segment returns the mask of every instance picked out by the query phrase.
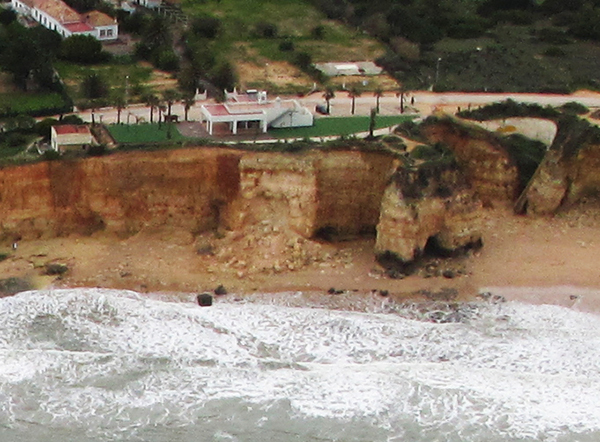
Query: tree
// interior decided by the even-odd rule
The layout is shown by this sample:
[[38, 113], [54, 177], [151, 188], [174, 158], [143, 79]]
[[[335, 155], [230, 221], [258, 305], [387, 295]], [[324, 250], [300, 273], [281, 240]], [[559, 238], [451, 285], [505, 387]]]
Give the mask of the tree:
[[212, 83], [217, 89], [221, 90], [232, 89], [237, 82], [237, 75], [233, 65], [228, 61], [222, 61], [218, 63], [212, 71], [210, 77]]
[[144, 98], [144, 100], [145, 104], [149, 107], [150, 111], [150, 123], [153, 123], [153, 119], [154, 109], [155, 109], [159, 106], [160, 102], [157, 96], [153, 94], [147, 94]]
[[112, 100], [114, 105], [117, 110], [117, 124], [121, 124], [121, 113], [124, 108], [125, 110], [126, 104], [125, 95], [122, 90], [117, 90], [113, 95]]
[[402, 84], [398, 86], [398, 91], [396, 94], [397, 97], [399, 97], [400, 111], [403, 114], [405, 109], [404, 106], [405, 97], [408, 92], [408, 90], [404, 84]]
[[15, 21], [6, 27], [6, 32], [5, 47], [0, 56], [0, 63], [4, 69], [12, 75], [14, 83], [23, 90], [27, 90], [28, 80], [33, 77], [40, 85], [40, 79], [44, 86], [52, 82], [51, 74], [53, 70], [51, 63], [52, 59], [51, 55], [44, 51], [43, 46], [34, 38], [35, 34]]
[[375, 89], [374, 94], [376, 98], [376, 112], [379, 113], [380, 111], [380, 99], [383, 95], [384, 93], [383, 89], [379, 86]]
[[374, 137], [374, 133], [376, 122], [376, 116], [378, 112], [379, 111], [375, 108], [371, 108], [370, 114], [369, 131], [369, 137], [372, 138]]
[[101, 62], [105, 57], [102, 51], [102, 44], [94, 37], [87, 35], [73, 35], [62, 41], [59, 54], [62, 59], [78, 63], [91, 64]]
[[195, 103], [195, 99], [193, 94], [190, 94], [185, 96], [183, 100], [185, 121], [188, 121], [188, 114], [190, 109]]
[[106, 96], [108, 92], [108, 88], [105, 81], [99, 74], [95, 73], [91, 73], [84, 78], [81, 86], [84, 97], [91, 99], [96, 99], [101, 98]]
[[221, 28], [221, 22], [219, 18], [207, 14], [203, 14], [194, 18], [190, 26], [191, 31], [198, 37], [205, 38], [211, 40], [216, 38]]
[[9, 9], [3, 9], [0, 13], [0, 23], [3, 25], [8, 25], [17, 19], [17, 15], [13, 10]]
[[353, 85], [350, 89], [348, 93], [349, 97], [352, 99], [351, 114], [354, 115], [355, 113], [355, 102], [356, 98], [362, 95], [362, 91], [360, 89], [357, 85]]
[[323, 97], [326, 101], [327, 105], [326, 111], [328, 115], [330, 112], [330, 103], [331, 99], [335, 98], [335, 92], [332, 86], [327, 86], [323, 95]]
[[167, 109], [167, 107], [164, 103], [160, 102], [158, 106], [158, 109], [159, 113], [158, 118], [159, 128], [161, 127], [162, 119], [162, 117], [165, 113]]
[[178, 91], [174, 89], [168, 89], [164, 91], [162, 95], [163, 101], [167, 103], [167, 111], [168, 111], [167, 115], [171, 116], [171, 109], [173, 104], [180, 99], [180, 95]]

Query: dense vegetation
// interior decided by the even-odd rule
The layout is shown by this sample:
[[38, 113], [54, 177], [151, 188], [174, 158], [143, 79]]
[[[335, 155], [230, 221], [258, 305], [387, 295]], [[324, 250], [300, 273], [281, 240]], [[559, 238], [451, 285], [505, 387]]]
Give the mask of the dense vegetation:
[[543, 91], [566, 92], [578, 87], [600, 87], [599, 61], [600, 49], [595, 42], [600, 41], [600, 1], [596, 0], [400, 0], [380, 0], [376, 2], [364, 0], [311, 0], [331, 18], [359, 27], [387, 44], [390, 52], [378, 61], [403, 81], [414, 87], [433, 87], [438, 90], [459, 89], [463, 90], [516, 91]]

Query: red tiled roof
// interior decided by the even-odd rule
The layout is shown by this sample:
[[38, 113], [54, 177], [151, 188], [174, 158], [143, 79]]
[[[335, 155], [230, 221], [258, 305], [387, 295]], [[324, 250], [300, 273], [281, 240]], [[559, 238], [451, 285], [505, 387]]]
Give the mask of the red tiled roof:
[[63, 25], [66, 29], [74, 33], [83, 32], [93, 31], [95, 29], [88, 24], [81, 22], [78, 23], [68, 23]]
[[76, 11], [60, 0], [35, 0], [35, 7], [41, 11], [42, 11], [54, 18], [62, 24], [68, 23], [79, 22], [81, 21], [80, 15]]
[[91, 134], [89, 127], [84, 125], [58, 125], [53, 127], [57, 135], [78, 134]]
[[253, 105], [242, 105], [236, 106], [231, 104], [231, 112], [227, 105], [219, 104], [209, 104], [205, 106], [206, 110], [212, 115], [217, 116], [232, 115], [249, 114], [261, 114], [266, 107], [266, 106], [257, 104]]
[[94, 27], [114, 25], [117, 21], [115, 19], [99, 11], [93, 10], [84, 15], [85, 21]]
[[229, 113], [227, 109], [224, 105], [220, 104], [216, 104], [214, 105], [207, 105], [205, 106], [211, 115], [228, 115]]

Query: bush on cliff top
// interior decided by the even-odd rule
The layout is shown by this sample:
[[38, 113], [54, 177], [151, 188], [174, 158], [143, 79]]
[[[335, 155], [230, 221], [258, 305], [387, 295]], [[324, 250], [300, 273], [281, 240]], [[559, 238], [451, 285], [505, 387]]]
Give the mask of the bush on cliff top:
[[492, 104], [475, 109], [462, 111], [456, 114], [462, 118], [481, 121], [517, 117], [528, 117], [552, 119], [557, 119], [561, 113], [556, 109], [550, 106], [543, 106], [536, 104], [519, 103], [509, 99], [502, 102]]
[[541, 141], [532, 140], [520, 134], [514, 134], [504, 138], [502, 143], [515, 163], [517, 167], [519, 175], [519, 193], [523, 191], [531, 179], [545, 155], [547, 150], [546, 146]]

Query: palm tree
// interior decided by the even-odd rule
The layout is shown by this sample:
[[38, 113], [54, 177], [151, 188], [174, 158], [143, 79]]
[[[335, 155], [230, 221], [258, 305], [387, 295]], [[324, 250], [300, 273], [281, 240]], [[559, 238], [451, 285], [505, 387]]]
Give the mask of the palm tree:
[[400, 112], [404, 114], [404, 106], [405, 96], [408, 92], [408, 90], [404, 85], [400, 85], [398, 88], [398, 92], [397, 92], [396, 96], [399, 97], [400, 108]]
[[153, 123], [153, 119], [154, 109], [156, 109], [157, 108], [159, 104], [159, 100], [157, 96], [153, 94], [147, 94], [144, 98], [144, 100], [145, 104], [149, 107], [150, 111], [150, 123]]
[[159, 114], [158, 118], [159, 128], [161, 127], [162, 117], [165, 113], [167, 109], [167, 107], [164, 103], [160, 102], [157, 107], [158, 107]]
[[121, 90], [119, 90], [114, 93], [112, 100], [113, 104], [117, 111], [117, 124], [120, 124], [121, 120], [121, 114], [122, 110], [126, 107], [126, 102], [125, 97]]
[[164, 91], [162, 95], [163, 99], [167, 104], [167, 115], [171, 116], [171, 109], [173, 104], [180, 99], [180, 95], [178, 91], [174, 89], [168, 89]]
[[356, 84], [349, 89], [348, 96], [352, 98], [352, 102], [351, 113], [353, 116], [355, 113], [355, 101], [357, 97], [361, 96], [362, 92]]
[[327, 86], [323, 95], [323, 97], [326, 101], [327, 104], [326, 111], [328, 115], [330, 112], [330, 100], [334, 98], [335, 98], [335, 92], [332, 86]]
[[190, 94], [186, 96], [185, 96], [183, 100], [184, 110], [185, 121], [188, 121], [188, 113], [190, 109], [195, 103], [195, 101], [194, 94]]
[[382, 87], [379, 86], [375, 89], [374, 94], [375, 98], [376, 96], [376, 112], [379, 113], [380, 111], [380, 98], [383, 96], [384, 92], [382, 88]]

